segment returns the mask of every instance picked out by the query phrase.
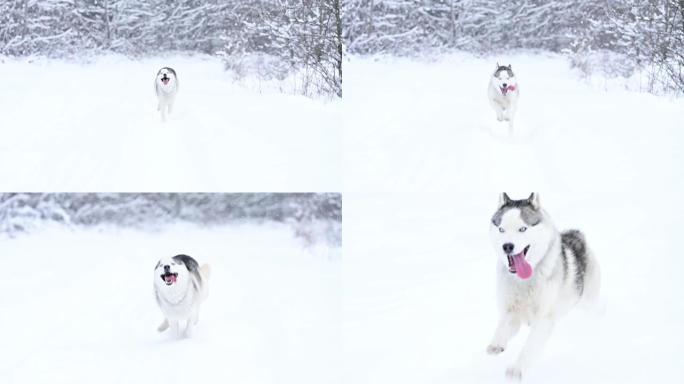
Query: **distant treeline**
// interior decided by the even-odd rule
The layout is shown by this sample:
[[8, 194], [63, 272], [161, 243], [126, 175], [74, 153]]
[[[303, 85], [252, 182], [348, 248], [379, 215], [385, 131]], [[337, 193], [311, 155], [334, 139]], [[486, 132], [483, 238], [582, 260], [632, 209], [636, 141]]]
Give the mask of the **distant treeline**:
[[464, 50], [483, 54], [507, 52], [516, 49], [540, 49], [586, 57], [601, 51], [610, 51], [622, 55], [635, 66], [648, 68], [652, 73], [652, 88], [684, 93], [684, 0], [507, 0], [348, 0], [343, 3], [344, 36], [348, 52], [362, 54], [420, 55], [428, 51]]
[[295, 70], [312, 74], [319, 92], [341, 95], [341, 59], [342, 49], [339, 0], [41, 0], [0, 0], [0, 55], [16, 56], [41, 55], [52, 57], [64, 57], [80, 55], [86, 52], [115, 52], [128, 55], [152, 55], [172, 51], [200, 52], [231, 57], [259, 53], [275, 57]]
[[0, 233], [10, 233], [21, 232], [37, 222], [52, 222], [80, 226], [93, 226], [103, 224], [117, 225], [123, 227], [150, 227], [162, 224], [178, 222], [186, 222], [204, 225], [217, 225], [250, 220], [267, 220], [279, 222], [304, 223], [319, 221], [329, 221], [341, 224], [342, 216], [342, 202], [340, 194], [330, 193], [315, 194], [311, 193], [239, 193], [231, 194], [209, 193], [103, 193], [58, 193], [52, 194], [30, 193], [0, 193]]

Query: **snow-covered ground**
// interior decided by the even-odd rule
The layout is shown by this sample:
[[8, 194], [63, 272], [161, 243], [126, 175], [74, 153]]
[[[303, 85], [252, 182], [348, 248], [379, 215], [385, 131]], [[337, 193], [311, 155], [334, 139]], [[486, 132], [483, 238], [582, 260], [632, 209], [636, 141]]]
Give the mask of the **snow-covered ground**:
[[[488, 237], [489, 220], [496, 207], [498, 193], [505, 190], [518, 199], [538, 190], [543, 204], [560, 229], [577, 228], [583, 230], [602, 267], [604, 315], [575, 311], [561, 319], [541, 356], [522, 381], [526, 383], [611, 383], [678, 382], [684, 375], [678, 352], [684, 345], [684, 303], [682, 299], [684, 260], [679, 253], [684, 171], [684, 101], [618, 89], [616, 82], [582, 81], [561, 57], [522, 54], [511, 57], [475, 58], [464, 55], [449, 56], [431, 62], [406, 59], [352, 57], [345, 65], [344, 126], [345, 169], [344, 216], [344, 383], [505, 383], [504, 372], [515, 360], [528, 331], [520, 333], [505, 352], [495, 358], [484, 353], [497, 321], [494, 284], [496, 261]], [[513, 135], [497, 122], [486, 100], [486, 86], [496, 61], [512, 64], [518, 75], [521, 92], [518, 120]]]
[[[183, 225], [153, 232], [107, 229], [97, 231], [52, 228], [0, 241], [5, 268], [0, 284], [0, 382], [5, 383], [152, 383], [165, 381], [195, 383], [340, 383], [341, 250], [320, 245], [305, 247], [288, 226], [272, 224], [245, 224], [206, 229]], [[194, 337], [181, 339], [155, 330], [163, 318], [153, 298], [153, 269], [160, 256], [186, 253], [212, 266], [209, 296], [202, 309]]]
[[[344, 93], [344, 175], [345, 191], [440, 191], [447, 190], [496, 191], [507, 189], [574, 192], [592, 190], [623, 191], [636, 185], [642, 186], [674, 183], [679, 189], [659, 189], [659, 193], [678, 195], [684, 185], [684, 179], [666, 180], [683, 173], [684, 153], [684, 99], [671, 99], [619, 89], [616, 82], [586, 81], [560, 56], [523, 54], [510, 57], [475, 58], [464, 54], [451, 56], [433, 62], [386, 58], [374, 59], [352, 57], [345, 62]], [[508, 134], [506, 124], [497, 122], [487, 99], [487, 84], [497, 62], [511, 64], [518, 78], [521, 96], [513, 135]]]
[[[0, 179], [4, 190], [79, 191], [341, 191], [341, 139], [338, 101], [311, 99], [274, 90], [281, 84], [268, 84], [247, 78], [235, 83], [233, 73], [226, 71], [218, 58], [171, 56], [135, 61], [119, 56], [105, 56], [80, 64], [56, 60], [0, 59], [0, 165]], [[157, 70], [163, 66], [171, 66], [178, 71], [180, 88], [173, 115], [163, 124], [157, 111], [153, 83]]]

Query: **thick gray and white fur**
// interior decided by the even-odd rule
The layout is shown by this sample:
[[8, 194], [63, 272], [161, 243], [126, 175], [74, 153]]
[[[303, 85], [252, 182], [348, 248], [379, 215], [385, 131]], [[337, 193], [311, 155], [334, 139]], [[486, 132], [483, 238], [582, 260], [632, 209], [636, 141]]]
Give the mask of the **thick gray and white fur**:
[[576, 230], [558, 231], [547, 213], [540, 205], [538, 194], [534, 193], [524, 200], [513, 200], [504, 192], [500, 197], [498, 207], [490, 221], [490, 236], [497, 258], [497, 291], [499, 311], [498, 325], [490, 344], [486, 349], [487, 353], [495, 355], [504, 351], [509, 340], [514, 337], [523, 324], [530, 325], [530, 333], [517, 359], [506, 371], [506, 376], [513, 379], [521, 379], [546, 342], [559, 318], [579, 303], [595, 305], [600, 290], [600, 274], [599, 267], [582, 233]]
[[200, 307], [208, 295], [208, 281], [210, 274], [210, 269], [208, 263], [200, 266], [194, 258], [181, 254], [176, 256], [162, 258], [157, 264], [154, 270], [154, 290], [156, 300], [165, 318], [163, 322], [158, 328], [158, 332], [163, 332], [170, 327], [177, 336], [190, 336], [198, 321]]
[[178, 90], [178, 79], [174, 69], [167, 67], [163, 67], [158, 72], [155, 79], [155, 91], [158, 101], [158, 107], [157, 109], [161, 114], [162, 121], [166, 121], [167, 114], [172, 112], [175, 100]]
[[510, 129], [512, 129], [515, 115], [517, 110], [517, 106], [519, 97], [519, 90], [517, 80], [510, 64], [507, 66], [502, 66], [497, 63], [495, 72], [491, 76], [488, 88], [488, 97], [490, 105], [495, 110], [497, 121], [507, 121]]

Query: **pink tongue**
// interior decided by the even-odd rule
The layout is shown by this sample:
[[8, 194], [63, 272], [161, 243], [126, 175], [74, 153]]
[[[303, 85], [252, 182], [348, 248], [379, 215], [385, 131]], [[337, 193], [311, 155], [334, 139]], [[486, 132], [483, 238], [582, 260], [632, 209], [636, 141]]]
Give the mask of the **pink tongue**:
[[513, 260], [514, 266], [516, 270], [517, 275], [522, 279], [527, 279], [531, 277], [532, 273], [532, 267], [525, 260], [522, 251], [521, 253], [513, 256]]

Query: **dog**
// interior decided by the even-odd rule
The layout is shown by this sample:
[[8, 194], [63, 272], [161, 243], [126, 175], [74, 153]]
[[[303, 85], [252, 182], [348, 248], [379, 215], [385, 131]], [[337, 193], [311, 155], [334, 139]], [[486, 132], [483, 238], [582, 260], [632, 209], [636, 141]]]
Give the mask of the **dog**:
[[504, 351], [507, 343], [517, 332], [523, 323], [530, 325], [530, 333], [517, 360], [505, 373], [508, 378], [521, 379], [531, 362], [539, 353], [559, 318], [580, 302], [595, 303], [599, 292], [600, 278], [599, 267], [582, 233], [576, 230], [558, 231], [547, 214], [540, 205], [538, 194], [532, 193], [527, 199], [513, 200], [504, 192], [500, 197], [498, 207], [491, 219], [490, 235], [497, 257], [497, 286], [499, 306], [499, 320], [493, 339], [485, 351], [494, 355]]
[[157, 110], [161, 113], [162, 121], [166, 121], [167, 112], [171, 114], [178, 90], [178, 79], [174, 69], [168, 67], [164, 67], [159, 70], [155, 79], [155, 90], [158, 101], [158, 106]]
[[513, 122], [517, 109], [517, 105], [519, 97], [519, 89], [515, 75], [510, 64], [507, 66], [502, 66], [497, 63], [495, 71], [490, 79], [488, 90], [489, 103], [494, 110], [498, 121], [508, 121], [509, 128], [513, 129]]
[[154, 289], [156, 300], [165, 318], [162, 324], [158, 327], [158, 331], [162, 332], [171, 327], [176, 335], [190, 336], [194, 327], [198, 321], [200, 305], [208, 297], [208, 281], [210, 274], [210, 269], [208, 263], [200, 266], [195, 259], [187, 255], [180, 254], [175, 256], [162, 258], [157, 264], [154, 270]]

